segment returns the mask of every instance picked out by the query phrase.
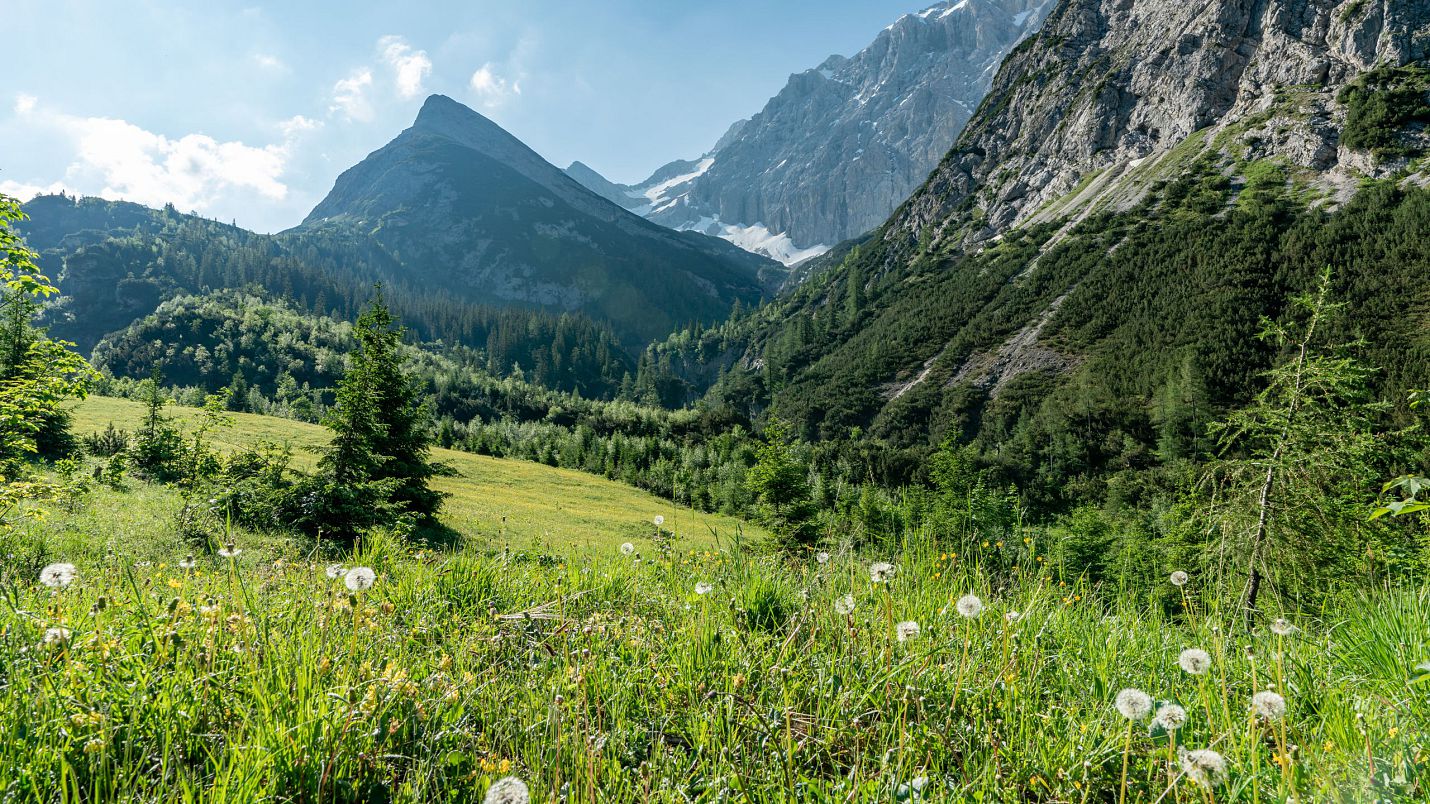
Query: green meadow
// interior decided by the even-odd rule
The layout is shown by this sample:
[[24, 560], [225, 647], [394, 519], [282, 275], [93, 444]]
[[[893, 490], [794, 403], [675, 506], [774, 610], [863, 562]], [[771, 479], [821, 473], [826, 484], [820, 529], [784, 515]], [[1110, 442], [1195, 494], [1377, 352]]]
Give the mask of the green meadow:
[[[881, 552], [776, 553], [757, 530], [730, 520], [688, 513], [616, 484], [542, 466], [441, 452], [462, 476], [443, 479], [449, 522], [466, 536], [457, 546], [427, 547], [376, 532], [348, 555], [286, 537], [234, 532], [228, 557], [184, 543], [170, 527], [178, 492], [130, 479], [118, 490], [99, 485], [7, 535], [0, 591], [0, 791], [6, 802], [355, 802], [500, 801], [489, 786], [508, 775], [524, 782], [534, 801], [611, 802], [955, 801], [1140, 802], [1426, 801], [1430, 590], [1390, 590], [1336, 600], [1272, 627], [1273, 611], [1248, 629], [1239, 615], [1221, 610], [1199, 577], [1132, 592], [1085, 584], [1049, 568], [1047, 532], [1030, 528], [977, 533], [951, 544], [914, 531]], [[316, 447], [323, 431], [291, 422], [240, 415], [217, 439], [233, 447], [263, 438]], [[137, 404], [93, 398], [76, 409], [77, 431], [134, 425]], [[374, 579], [350, 589], [341, 569], [370, 567]]]

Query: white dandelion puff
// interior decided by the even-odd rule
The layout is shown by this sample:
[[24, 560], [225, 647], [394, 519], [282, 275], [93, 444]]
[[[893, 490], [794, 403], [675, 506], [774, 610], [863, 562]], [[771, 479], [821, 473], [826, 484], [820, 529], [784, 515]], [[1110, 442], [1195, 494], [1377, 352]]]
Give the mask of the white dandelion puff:
[[376, 578], [375, 572], [367, 567], [357, 567], [347, 571], [343, 576], [345, 586], [350, 590], [355, 592], [369, 589], [374, 585]]
[[1016, 623], [1023, 616], [1018, 612], [1014, 610], [1009, 610], [1004, 616], [1005, 621], [1010, 624]]
[[227, 542], [224, 547], [217, 551], [217, 553], [220, 557], [227, 558], [237, 558], [242, 552], [242, 548], [237, 548], [233, 542]]
[[635, 552], [635, 548], [633, 544], [629, 542], [626, 542], [620, 545], [619, 550], [622, 555], [631, 555]]
[[666, 519], [661, 515], [656, 515], [653, 520], [654, 525], [657, 527], [662, 527]]
[[69, 563], [52, 563], [43, 568], [39, 577], [40, 582], [45, 586], [52, 588], [63, 588], [69, 586], [78, 576], [76, 567]]
[[1179, 666], [1187, 673], [1193, 675], [1203, 675], [1211, 668], [1211, 657], [1206, 651], [1198, 648], [1189, 648], [1182, 651], [1178, 659]]
[[1191, 751], [1179, 750], [1179, 760], [1183, 773], [1203, 788], [1213, 788], [1220, 784], [1226, 773], [1226, 762], [1222, 755], [1212, 749], [1200, 749]]
[[1118, 693], [1115, 700], [1116, 709], [1125, 718], [1132, 721], [1137, 721], [1145, 719], [1151, 714], [1153, 702], [1150, 696], [1141, 690], [1133, 688], [1125, 688]]
[[846, 594], [834, 602], [834, 607], [837, 613], [843, 616], [848, 616], [855, 610], [856, 602], [852, 594]]
[[1177, 587], [1182, 587], [1186, 585], [1189, 579], [1188, 573], [1180, 570], [1176, 571], [1172, 572], [1169, 579], [1171, 584]]
[[1168, 732], [1173, 732], [1185, 725], [1188, 719], [1187, 710], [1176, 704], [1167, 703], [1157, 710], [1153, 723]]
[[816, 554], [816, 560], [818, 564], [823, 565], [828, 563], [830, 559], [830, 553], [823, 551]]
[[325, 571], [326, 577], [331, 580], [342, 577], [348, 572], [347, 568], [339, 564], [334, 564], [327, 567]]
[[714, 589], [713, 585], [707, 582], [698, 582], [695, 586], [694, 590], [697, 595], [703, 596], [708, 594]]
[[69, 640], [71, 632], [67, 628], [61, 627], [51, 627], [46, 630], [43, 637], [43, 643], [47, 646], [60, 646], [66, 644]]
[[191, 554], [186, 556], [186, 558], [180, 561], [178, 565], [182, 570], [190, 570], [194, 569], [197, 563], [195, 557]]
[[897, 570], [894, 565], [886, 562], [876, 562], [870, 566], [870, 576], [873, 583], [883, 583], [892, 580]]
[[959, 615], [965, 618], [971, 619], [979, 616], [983, 608], [983, 603], [976, 595], [970, 594], [966, 594], [956, 602], [956, 609]]
[[1251, 708], [1258, 718], [1267, 721], [1275, 721], [1281, 719], [1286, 714], [1287, 706], [1284, 697], [1273, 691], [1266, 690], [1255, 693], [1251, 700]]
[[1284, 618], [1277, 618], [1271, 623], [1270, 629], [1274, 635], [1281, 636], [1288, 636], [1299, 630], [1290, 621]]
[[919, 636], [921, 630], [919, 624], [913, 621], [904, 621], [897, 624], [896, 629], [896, 634], [899, 642], [904, 642], [913, 639]]
[[530, 804], [530, 793], [526, 784], [515, 776], [508, 776], [493, 782], [488, 788], [483, 800], [484, 804]]

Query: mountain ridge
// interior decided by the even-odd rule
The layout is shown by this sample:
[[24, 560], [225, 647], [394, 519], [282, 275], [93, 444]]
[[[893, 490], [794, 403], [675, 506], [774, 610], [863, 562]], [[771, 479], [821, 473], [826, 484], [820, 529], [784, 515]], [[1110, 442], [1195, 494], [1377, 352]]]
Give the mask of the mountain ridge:
[[636, 216], [594, 193], [545, 160], [491, 120], [445, 96], [433, 95], [426, 100], [413, 125], [338, 177], [331, 192], [291, 234], [338, 229], [361, 233], [386, 249], [402, 267], [406, 280], [434, 284], [459, 297], [588, 313], [612, 322], [630, 345], [638, 345], [686, 321], [719, 319], [736, 303], [753, 304], [778, 285], [784, 273], [776, 263], [744, 252], [718, 239], [687, 232], [673, 232]]
[[[620, 205], [670, 227], [713, 234], [791, 265], [822, 253], [835, 244], [874, 229], [926, 178], [978, 104], [1001, 58], [1020, 39], [1036, 28], [1053, 0], [950, 0], [902, 17], [879, 33], [868, 47], [853, 57], [833, 55], [816, 67], [791, 75], [787, 85], [754, 117], [734, 123], [710, 151], [695, 160], [676, 160], [637, 185], [617, 185], [582, 169], [579, 176]], [[611, 192], [612, 186], [624, 191], [624, 200]]]

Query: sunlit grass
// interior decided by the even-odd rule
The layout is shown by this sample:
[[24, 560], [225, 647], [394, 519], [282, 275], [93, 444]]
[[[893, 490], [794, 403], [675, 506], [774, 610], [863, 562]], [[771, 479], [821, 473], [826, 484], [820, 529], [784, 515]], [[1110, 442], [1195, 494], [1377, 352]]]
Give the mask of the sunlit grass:
[[[650, 530], [653, 517], [661, 514], [688, 539], [709, 542], [715, 532], [730, 538], [740, 529], [746, 537], [759, 540], [769, 536], [762, 528], [725, 516], [686, 509], [631, 487], [573, 470], [550, 467], [526, 461], [499, 459], [437, 448], [434, 458], [456, 470], [458, 476], [436, 478], [432, 487], [449, 494], [441, 519], [459, 532], [500, 546], [505, 541], [517, 546], [587, 546], [603, 550]], [[213, 433], [214, 448], [225, 450], [251, 447], [264, 441], [292, 446], [294, 467], [309, 470], [317, 463], [317, 450], [327, 443], [328, 430], [316, 425], [252, 414], [231, 414], [232, 424]], [[91, 397], [74, 408], [74, 431], [80, 434], [102, 431], [109, 423], [132, 432], [140, 423], [145, 408], [137, 402], [106, 397]], [[199, 416], [199, 410], [172, 405], [166, 413], [187, 426]]]
[[[376, 570], [373, 588], [353, 594], [319, 562], [280, 556], [281, 545], [245, 549], [233, 562], [202, 556], [192, 572], [166, 560], [90, 552], [69, 588], [45, 588], [32, 568], [5, 574], [0, 615], [0, 788], [9, 800], [480, 800], [489, 781], [511, 773], [530, 783], [535, 800], [600, 801], [1115, 801], [1126, 774], [1126, 801], [1414, 801], [1428, 797], [1422, 777], [1427, 688], [1409, 683], [1430, 636], [1430, 597], [1390, 591], [1295, 622], [1290, 635], [1239, 631], [1239, 620], [1205, 605], [1196, 618], [1112, 599], [1104, 591], [1014, 571], [1035, 547], [940, 552], [931, 546], [884, 554], [785, 559], [678, 541], [667, 559], [649, 538], [634, 538], [635, 550], [422, 553], [380, 536], [342, 563]], [[1113, 700], [1127, 686], [1185, 708], [1188, 721], [1172, 735], [1123, 719]], [[1212, 749], [1225, 758], [1226, 776], [1205, 789], [1186, 776], [1178, 749]], [[1256, 719], [1251, 696], [1271, 688], [1286, 698], [1285, 719]], [[1187, 647], [1206, 650], [1211, 667], [1191, 676], [1177, 662]], [[896, 567], [886, 583], [870, 577], [874, 559]], [[983, 603], [975, 617], [957, 601], [970, 593]], [[67, 639], [44, 643], [53, 628], [69, 629]], [[835, 607], [846, 594], [855, 602], [847, 615]]]

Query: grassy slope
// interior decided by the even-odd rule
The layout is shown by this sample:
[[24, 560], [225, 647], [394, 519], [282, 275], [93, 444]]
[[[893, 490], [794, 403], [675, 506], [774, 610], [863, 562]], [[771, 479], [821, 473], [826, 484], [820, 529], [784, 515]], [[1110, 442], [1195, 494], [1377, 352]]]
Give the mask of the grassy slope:
[[[434, 457], [455, 469], [461, 476], [439, 478], [433, 486], [448, 494], [442, 520], [465, 535], [501, 540], [504, 516], [506, 535], [517, 545], [585, 546], [605, 549], [639, 536], [650, 536], [653, 516], [665, 515], [667, 528], [674, 528], [682, 538], [703, 542], [712, 541], [712, 532], [729, 539], [741, 528], [747, 536], [765, 537], [767, 532], [731, 517], [688, 510], [639, 490], [578, 471], [555, 468], [525, 461], [505, 460], [439, 449]], [[311, 469], [318, 459], [315, 450], [327, 443], [327, 430], [315, 425], [250, 414], [233, 414], [233, 424], [212, 438], [221, 447], [249, 446], [265, 441], [290, 444], [294, 452], [294, 465], [301, 469]], [[74, 430], [82, 434], [102, 430], [111, 422], [119, 428], [133, 431], [140, 421], [144, 408], [137, 402], [105, 397], [92, 397], [75, 408]], [[199, 410], [174, 406], [169, 414], [187, 425], [199, 414]]]

